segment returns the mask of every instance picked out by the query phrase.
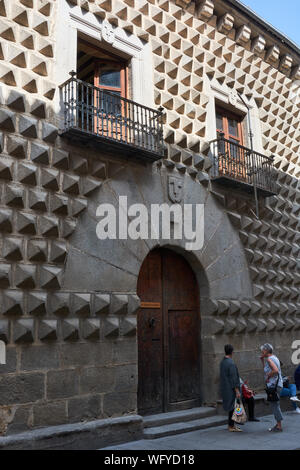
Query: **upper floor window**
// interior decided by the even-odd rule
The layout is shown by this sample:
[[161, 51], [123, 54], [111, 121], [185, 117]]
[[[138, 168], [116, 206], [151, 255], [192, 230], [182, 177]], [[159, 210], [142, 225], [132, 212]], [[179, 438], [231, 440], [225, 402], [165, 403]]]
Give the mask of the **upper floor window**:
[[242, 118], [241, 116], [236, 115], [233, 113], [221, 108], [216, 108], [216, 120], [217, 132], [218, 134], [222, 133], [224, 134], [224, 138], [232, 142], [240, 145], [244, 145]]
[[161, 158], [164, 150], [163, 141], [161, 110], [156, 110], [135, 102], [128, 98], [128, 61], [81, 38], [78, 38], [77, 59], [76, 72], [70, 72], [71, 78], [61, 86], [64, 102], [64, 124], [65, 128], [64, 135], [72, 136], [77, 135], [82, 140], [88, 139], [99, 146], [104, 146], [108, 151], [122, 150], [127, 153], [136, 154], [152, 161]]

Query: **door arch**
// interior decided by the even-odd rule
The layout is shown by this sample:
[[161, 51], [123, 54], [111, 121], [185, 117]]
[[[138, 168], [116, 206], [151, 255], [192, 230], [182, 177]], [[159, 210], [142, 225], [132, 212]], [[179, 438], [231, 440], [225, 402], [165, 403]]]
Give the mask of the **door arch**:
[[138, 412], [143, 415], [185, 409], [200, 406], [200, 320], [198, 284], [193, 271], [185, 259], [174, 251], [167, 249], [156, 249], [151, 251], [143, 263], [139, 275], [137, 289], [141, 302], [141, 307], [138, 313]]

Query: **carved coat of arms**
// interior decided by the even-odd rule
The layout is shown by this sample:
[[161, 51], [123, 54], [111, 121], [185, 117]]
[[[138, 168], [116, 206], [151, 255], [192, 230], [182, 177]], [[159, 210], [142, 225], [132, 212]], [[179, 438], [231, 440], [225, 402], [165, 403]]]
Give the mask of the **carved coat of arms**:
[[175, 203], [179, 203], [182, 201], [183, 195], [183, 186], [184, 186], [182, 178], [178, 178], [173, 176], [169, 176], [168, 179], [168, 195], [170, 200]]

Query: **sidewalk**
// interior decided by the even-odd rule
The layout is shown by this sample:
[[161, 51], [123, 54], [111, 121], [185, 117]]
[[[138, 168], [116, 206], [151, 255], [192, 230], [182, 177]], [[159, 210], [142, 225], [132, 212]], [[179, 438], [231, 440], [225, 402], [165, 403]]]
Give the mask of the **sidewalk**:
[[284, 412], [283, 433], [272, 433], [268, 432], [268, 428], [274, 426], [274, 416], [268, 416], [262, 417], [258, 423], [249, 422], [242, 426], [244, 433], [230, 433], [225, 426], [196, 431], [188, 433], [151, 440], [140, 440], [101, 449], [99, 450], [300, 450], [300, 414], [296, 414], [292, 412]]

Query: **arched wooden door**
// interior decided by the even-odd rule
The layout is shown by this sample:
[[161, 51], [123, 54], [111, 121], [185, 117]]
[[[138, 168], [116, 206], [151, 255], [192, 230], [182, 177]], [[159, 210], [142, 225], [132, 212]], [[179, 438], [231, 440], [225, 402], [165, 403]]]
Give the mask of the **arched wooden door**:
[[200, 369], [199, 327], [200, 323], [199, 314], [199, 299], [197, 282], [194, 274], [189, 265], [184, 258], [171, 250], [163, 249], [158, 249], [151, 252], [144, 261], [139, 275], [137, 292], [141, 300], [141, 307], [138, 314], [138, 410], [140, 414], [150, 414], [190, 408], [200, 405]]

